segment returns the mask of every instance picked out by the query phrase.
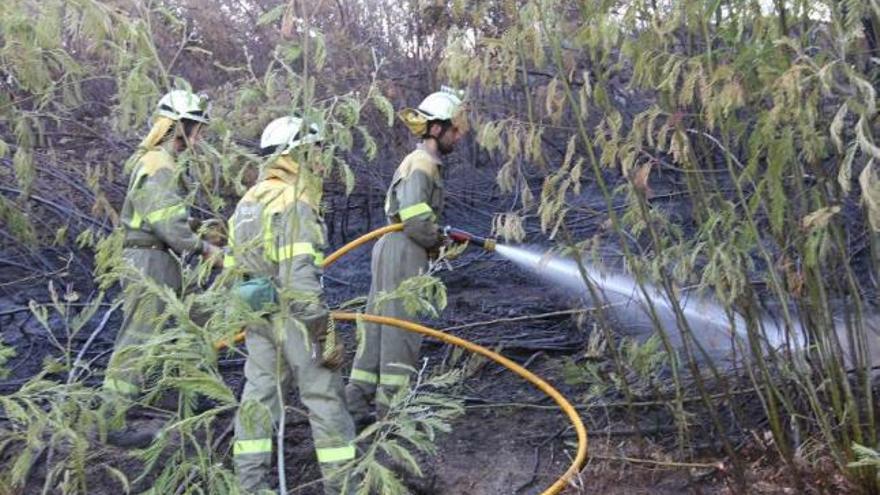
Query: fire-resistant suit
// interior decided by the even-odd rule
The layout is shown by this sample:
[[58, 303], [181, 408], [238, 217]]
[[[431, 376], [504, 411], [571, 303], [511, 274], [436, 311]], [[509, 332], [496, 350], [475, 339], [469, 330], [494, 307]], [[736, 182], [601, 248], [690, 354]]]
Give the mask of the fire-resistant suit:
[[[121, 214], [121, 222], [124, 227], [123, 261], [130, 267], [137, 269], [154, 283], [180, 292], [181, 282], [180, 262], [172, 255], [203, 251], [203, 243], [188, 225], [189, 205], [185, 199], [186, 193], [179, 179], [175, 157], [163, 147], [153, 147], [141, 155], [133, 170]], [[131, 365], [131, 359], [120, 353], [123, 348], [144, 344], [154, 332], [162, 327], [162, 322], [156, 320], [164, 310], [164, 303], [156, 296], [137, 289], [137, 284], [122, 279], [124, 320], [117, 336], [104, 384], [104, 389], [122, 396], [131, 397], [138, 395], [143, 385], [143, 374]]]
[[[281, 156], [266, 178], [250, 189], [239, 203], [230, 221], [230, 227], [233, 258], [225, 261], [227, 267], [231, 266], [247, 280], [269, 279], [277, 291], [277, 306], [271, 308], [264, 325], [249, 326], [246, 339], [248, 357], [245, 366], [246, 382], [235, 424], [234, 463], [241, 488], [248, 493], [269, 487], [271, 476], [272, 441], [284, 401], [278, 393], [278, 386], [284, 394], [296, 382], [303, 404], [307, 407], [317, 456], [324, 478], [324, 489], [327, 494], [342, 493], [342, 486], [351, 485], [341, 467], [355, 457], [354, 426], [344, 402], [343, 379], [338, 369], [342, 353], [323, 296], [321, 281], [325, 228], [319, 215], [320, 187], [304, 188], [298, 165], [286, 156]], [[334, 353], [338, 359], [331, 363], [323, 358]], [[353, 486], [347, 486], [344, 493], [353, 493]]]
[[[376, 300], [379, 293], [394, 291], [402, 281], [426, 271], [431, 253], [443, 243], [442, 232], [437, 223], [443, 211], [443, 184], [440, 171], [441, 161], [421, 145], [404, 159], [394, 174], [386, 197], [385, 210], [389, 223], [404, 222], [404, 231], [385, 234], [374, 246], [371, 263], [372, 281], [367, 306], [367, 313], [406, 319], [411, 319], [401, 300], [388, 300], [379, 305]], [[378, 388], [382, 389], [385, 397], [390, 397], [399, 387], [408, 385], [410, 372], [405, 366], [416, 368], [422, 336], [393, 327], [367, 323], [364, 334], [359, 336], [359, 343], [346, 393], [349, 410], [357, 420], [364, 420], [376, 406], [382, 414], [387, 405], [376, 402]]]

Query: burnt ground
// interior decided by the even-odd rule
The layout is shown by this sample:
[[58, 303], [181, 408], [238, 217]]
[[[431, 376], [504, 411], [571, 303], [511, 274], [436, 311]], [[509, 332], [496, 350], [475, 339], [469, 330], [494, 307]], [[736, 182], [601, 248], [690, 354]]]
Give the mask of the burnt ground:
[[[692, 416], [688, 451], [680, 450], [668, 401], [649, 390], [641, 390], [635, 410], [624, 409], [619, 391], [599, 406], [584, 401], [588, 384], [566, 384], [564, 361], [582, 362], [588, 336], [597, 323], [590, 315], [557, 314], [582, 307], [578, 296], [549, 286], [498, 257], [472, 249], [440, 274], [448, 288], [449, 304], [439, 320], [427, 323], [501, 352], [552, 383], [577, 405], [590, 433], [590, 458], [580, 477], [584, 493], [636, 494], [641, 493], [844, 493], [850, 490], [820, 458], [797, 473], [786, 471], [767, 435], [755, 397], [743, 393], [727, 410], [756, 417], [752, 429], [728, 431], [736, 454], [747, 467], [742, 485], [733, 484], [729, 458], [700, 407], [687, 410]], [[494, 363], [484, 362], [463, 382], [458, 393], [467, 406], [467, 414], [455, 421], [452, 433], [439, 437], [437, 458], [423, 459], [426, 479], [410, 481], [413, 492], [427, 494], [539, 494], [566, 470], [574, 451], [574, 434], [563, 414], [538, 390]], [[73, 234], [59, 245], [33, 250], [19, 250], [3, 228], [4, 240], [0, 254], [0, 327], [4, 341], [19, 352], [6, 364], [11, 374], [0, 382], [0, 394], [13, 392], [41, 369], [45, 357], [56, 354], [51, 339], [27, 309], [28, 301], [48, 302], [47, 283], [50, 279], [61, 293], [76, 292], [78, 305], [95, 298], [89, 253], [71, 247]], [[30, 213], [48, 233], [63, 224], [107, 230], [110, 224], [96, 221], [80, 212], [89, 212], [92, 200], [64, 175], [40, 178]], [[493, 191], [493, 170], [480, 169], [471, 180], [449, 181], [447, 222], [474, 232], [488, 232], [493, 212], [506, 210], [511, 202]], [[381, 224], [381, 192], [394, 167], [369, 172], [366, 186], [347, 199], [331, 194], [334, 214], [328, 216], [334, 247]], [[319, 475], [307, 424], [292, 413], [287, 429], [286, 462], [289, 486], [307, 485], [294, 493], [320, 493], [312, 483]], [[362, 248], [327, 271], [326, 289], [332, 305], [366, 294], [369, 286], [369, 248]], [[78, 350], [97, 327], [103, 327], [84, 355], [98, 373], [86, 383], [97, 386], [121, 319], [119, 310], [106, 319], [103, 307], [71, 344]], [[120, 493], [123, 486], [104, 469], [108, 464], [134, 478], [141, 472], [141, 464], [124, 451], [95, 445], [99, 453], [87, 468], [94, 493]], [[579, 239], [597, 232], [603, 219], [599, 198], [587, 191], [575, 207], [594, 212], [575, 218], [570, 228]], [[45, 458], [38, 458], [23, 490], [0, 487], [0, 493], [40, 493], [45, 475]], [[240, 391], [243, 359], [228, 354], [219, 363], [232, 390]], [[431, 364], [448, 363], [453, 354], [448, 346], [426, 340], [422, 351]], [[230, 413], [217, 425], [218, 449], [230, 452]], [[118, 178], [104, 189], [114, 204], [121, 203], [125, 180]], [[8, 463], [18, 452], [0, 450], [0, 462]], [[529, 225], [529, 242], [541, 242], [534, 226]], [[0, 177], [5, 181], [11, 162], [3, 160]], [[63, 326], [57, 318], [49, 320], [54, 332]], [[156, 422], [155, 417], [143, 416], [133, 421]]]
[[[483, 362], [465, 381], [460, 392], [467, 404], [467, 414], [454, 422], [452, 434], [440, 436], [438, 457], [424, 460], [426, 480], [410, 480], [414, 494], [539, 494], [568, 468], [574, 449], [574, 433], [564, 416], [545, 395], [493, 362]], [[579, 307], [577, 296], [559, 292], [514, 269], [509, 263], [485, 254], [472, 252], [454, 262], [453, 270], [441, 273], [449, 291], [449, 304], [441, 320], [431, 323], [439, 329], [484, 321], [501, 321], [450, 331], [457, 335], [502, 352], [548, 380], [576, 403], [584, 388], [565, 384], [560, 359], [580, 355], [591, 320], [580, 321], [569, 315], [513, 321], [508, 320]], [[706, 447], [689, 461], [693, 466], [671, 462], [678, 456], [668, 436], [669, 428], [651, 424], [669, 419], [644, 418], [642, 433], [634, 430], [623, 411], [580, 409], [590, 432], [590, 459], [581, 477], [587, 493], [638, 494], [737, 493], [724, 470], [711, 467], [726, 460], [718, 447]], [[292, 413], [287, 436], [288, 479], [291, 486], [319, 478], [308, 425]], [[367, 290], [368, 249], [361, 250], [343, 267], [328, 269], [327, 289], [339, 300]], [[95, 493], [115, 493], [122, 487], [99, 466], [103, 461], [133, 476], [139, 473], [140, 464], [124, 452], [107, 446], [90, 470], [100, 482], [94, 483]], [[798, 493], [787, 474], [773, 473], [778, 479], [765, 478], [765, 470], [775, 470], [772, 460], [759, 450], [753, 454], [756, 483], [751, 485], [749, 493]], [[22, 356], [12, 361], [13, 377], [2, 384], [9, 390], [40, 366], [31, 347], [41, 345], [37, 332], [28, 332], [19, 341]], [[435, 364], [451, 358], [448, 346], [427, 340], [423, 346], [425, 357]], [[234, 357], [221, 364], [231, 385], [238, 390], [241, 378], [241, 360]], [[21, 493], [33, 493], [41, 488], [44, 474], [37, 464], [30, 482]], [[228, 451], [230, 414], [217, 429], [226, 438], [218, 445]], [[107, 352], [112, 344], [108, 334], [94, 352]], [[316, 494], [321, 492], [311, 486], [295, 493]], [[28, 320], [21, 313], [12, 322]], [[135, 421], [156, 422], [146, 416]]]

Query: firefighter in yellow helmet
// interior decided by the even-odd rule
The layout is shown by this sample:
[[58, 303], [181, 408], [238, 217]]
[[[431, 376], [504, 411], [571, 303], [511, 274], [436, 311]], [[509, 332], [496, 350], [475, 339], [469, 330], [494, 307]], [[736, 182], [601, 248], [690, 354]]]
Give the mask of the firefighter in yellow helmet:
[[[133, 157], [134, 166], [121, 213], [124, 236], [122, 257], [125, 264], [160, 286], [180, 291], [182, 282], [178, 258], [189, 253], [198, 253], [209, 258], [218, 266], [222, 263], [222, 252], [219, 248], [200, 239], [189, 225], [189, 208], [178, 162], [180, 154], [198, 141], [209, 117], [207, 97], [184, 90], [174, 90], [160, 98], [153, 126]], [[164, 303], [156, 296], [138, 289], [132, 281], [122, 279], [124, 320], [118, 334], [103, 385], [104, 390], [113, 401], [137, 398], [143, 385], [143, 375], [132, 364], [132, 347], [145, 343], [162, 325], [157, 320], [164, 310]], [[110, 442], [122, 446], [143, 446], [152, 439], [152, 431], [115, 431], [108, 435]]]
[[275, 156], [257, 183], [242, 198], [230, 220], [231, 255], [224, 262], [225, 266], [241, 277], [234, 292], [253, 309], [266, 311], [265, 324], [249, 326], [246, 339], [248, 357], [245, 366], [246, 381], [235, 422], [234, 465], [241, 489], [247, 493], [269, 488], [271, 479], [272, 441], [291, 385], [297, 384], [301, 401], [307, 407], [318, 461], [324, 477], [324, 491], [329, 494], [355, 493], [346, 465], [355, 458], [354, 425], [344, 403], [344, 382], [339, 370], [343, 357], [342, 341], [338, 338], [324, 298], [321, 284], [325, 228], [319, 211], [323, 187], [321, 171], [310, 164], [316, 161], [309, 155], [320, 153], [321, 129], [315, 125], [307, 126], [298, 117], [285, 117], [274, 120], [266, 128], [260, 140], [264, 154]]
[[[371, 265], [372, 279], [366, 313], [407, 319], [412, 319], [399, 300], [376, 304], [379, 293], [393, 291], [406, 279], [426, 271], [431, 254], [439, 248], [445, 239], [438, 223], [442, 214], [444, 199], [440, 157], [451, 152], [467, 131], [467, 119], [459, 92], [445, 87], [423, 99], [417, 109], [405, 109], [398, 114], [410, 131], [421, 139], [415, 150], [406, 156], [395, 172], [386, 196], [385, 213], [390, 223], [404, 222], [404, 231], [386, 234], [374, 246]], [[362, 426], [371, 421], [373, 413], [384, 414], [387, 405], [376, 399], [390, 397], [400, 387], [408, 385], [410, 372], [408, 368], [416, 367], [422, 338], [419, 334], [407, 332], [391, 326], [367, 324], [359, 343], [346, 393], [348, 407], [358, 425]]]

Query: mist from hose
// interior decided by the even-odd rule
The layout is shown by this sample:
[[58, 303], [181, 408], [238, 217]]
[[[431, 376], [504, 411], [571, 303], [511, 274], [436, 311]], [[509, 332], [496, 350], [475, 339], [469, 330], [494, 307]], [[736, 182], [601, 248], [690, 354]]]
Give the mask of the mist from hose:
[[[592, 301], [591, 293], [575, 261], [550, 254], [524, 248], [498, 244], [495, 251], [526, 270], [536, 274], [558, 286], [583, 296], [593, 306], [604, 305], [626, 335], [637, 337], [646, 337], [653, 333], [659, 324], [665, 331], [672, 345], [679, 349], [683, 344], [682, 328], [686, 326], [679, 323], [672, 303], [664, 292], [646, 282], [640, 287], [634, 278], [626, 274], [597, 269], [585, 262], [581, 263], [598, 296], [599, 301]], [[745, 320], [738, 314], [726, 311], [722, 305], [712, 298], [685, 293], [679, 296], [679, 302], [684, 319], [694, 338], [705, 353], [697, 352], [697, 358], [708, 358], [716, 362], [722, 363], [735, 355], [741, 356], [748, 353]], [[768, 319], [763, 323], [767, 338], [766, 345], [777, 348], [785, 342], [780, 327]]]

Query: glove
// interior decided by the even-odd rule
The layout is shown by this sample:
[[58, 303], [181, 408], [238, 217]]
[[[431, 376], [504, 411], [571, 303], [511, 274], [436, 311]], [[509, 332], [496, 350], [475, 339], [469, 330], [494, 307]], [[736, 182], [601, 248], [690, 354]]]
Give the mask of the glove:
[[335, 323], [330, 317], [329, 312], [324, 305], [312, 303], [305, 306], [298, 316], [307, 328], [312, 351], [312, 358], [320, 365], [330, 369], [335, 370], [342, 366], [344, 355], [344, 345], [336, 334]]
[[335, 326], [335, 322], [331, 317], [328, 321], [327, 328], [323, 342], [318, 349], [320, 353], [319, 360], [320, 365], [332, 370], [338, 370], [343, 365], [344, 357], [344, 344], [338, 337]]
[[215, 268], [222, 268], [223, 266], [224, 252], [222, 248], [202, 240], [202, 256], [210, 261]]
[[413, 218], [403, 222], [403, 233], [424, 249], [429, 250], [436, 250], [442, 245], [443, 239], [443, 234], [439, 227], [432, 221], [427, 219]]
[[188, 224], [191, 230], [199, 235], [202, 239], [211, 244], [221, 246], [225, 244], [227, 239], [225, 232], [225, 227], [223, 223], [215, 219], [209, 219], [205, 221], [200, 220], [193, 217], [188, 217]]

